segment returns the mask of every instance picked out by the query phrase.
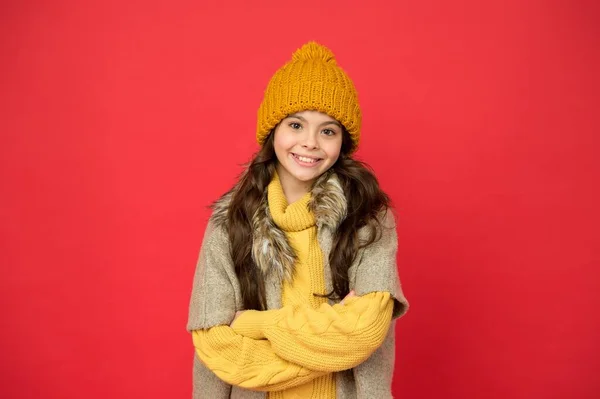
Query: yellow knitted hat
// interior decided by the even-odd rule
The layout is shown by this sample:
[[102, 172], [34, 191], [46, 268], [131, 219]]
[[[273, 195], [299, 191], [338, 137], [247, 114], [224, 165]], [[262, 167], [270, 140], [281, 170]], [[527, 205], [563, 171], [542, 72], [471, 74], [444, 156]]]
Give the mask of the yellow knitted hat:
[[258, 143], [262, 145], [268, 135], [275, 126], [288, 115], [306, 110], [315, 110], [325, 113], [339, 121], [350, 134], [353, 144], [352, 152], [357, 148], [360, 138], [361, 114], [356, 91], [353, 83], [348, 76], [338, 65], [332, 52], [326, 47], [314, 42], [309, 42], [293, 53], [292, 59], [276, 72], [266, 88], [264, 98], [258, 110], [257, 137]]

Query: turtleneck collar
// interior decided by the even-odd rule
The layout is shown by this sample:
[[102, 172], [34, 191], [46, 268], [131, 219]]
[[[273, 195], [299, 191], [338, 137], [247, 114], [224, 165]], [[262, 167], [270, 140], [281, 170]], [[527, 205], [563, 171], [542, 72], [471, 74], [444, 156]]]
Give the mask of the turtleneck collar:
[[314, 226], [316, 223], [314, 214], [309, 209], [308, 205], [311, 198], [311, 192], [306, 193], [303, 197], [291, 204], [288, 204], [278, 175], [276, 171], [268, 187], [268, 198], [269, 210], [274, 221], [277, 226], [284, 231], [289, 232], [298, 232]]

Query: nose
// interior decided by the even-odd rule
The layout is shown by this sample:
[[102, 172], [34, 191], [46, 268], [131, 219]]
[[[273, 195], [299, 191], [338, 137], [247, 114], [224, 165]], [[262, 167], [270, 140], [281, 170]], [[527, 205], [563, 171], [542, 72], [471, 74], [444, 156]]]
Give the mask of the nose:
[[315, 132], [309, 131], [305, 136], [303, 144], [302, 142], [302, 147], [308, 149], [314, 149], [318, 148], [318, 144], [317, 135]]

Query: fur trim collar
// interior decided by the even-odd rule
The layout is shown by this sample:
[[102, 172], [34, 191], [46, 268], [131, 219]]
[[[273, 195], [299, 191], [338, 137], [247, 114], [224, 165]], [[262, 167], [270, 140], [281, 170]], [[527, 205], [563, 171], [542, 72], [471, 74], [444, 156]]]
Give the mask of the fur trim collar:
[[[255, 263], [265, 276], [273, 273], [281, 281], [286, 280], [291, 282], [296, 256], [283, 231], [275, 224], [270, 214], [267, 197], [267, 192], [265, 191], [261, 205], [253, 217], [252, 256]], [[318, 178], [311, 191], [312, 196], [308, 206], [315, 216], [316, 224], [318, 229], [328, 229], [333, 233], [347, 216], [347, 202], [338, 177], [333, 171], [329, 171]], [[213, 213], [210, 220], [217, 225], [226, 226], [229, 205], [236, 191], [235, 187], [220, 198], [213, 206]]]

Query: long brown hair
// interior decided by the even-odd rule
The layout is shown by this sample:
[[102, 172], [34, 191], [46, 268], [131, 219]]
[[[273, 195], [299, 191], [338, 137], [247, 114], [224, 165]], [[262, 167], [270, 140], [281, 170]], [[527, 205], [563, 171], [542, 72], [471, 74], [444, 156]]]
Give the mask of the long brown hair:
[[[389, 197], [382, 191], [374, 174], [366, 164], [356, 160], [347, 155], [352, 147], [352, 142], [348, 133], [344, 131], [340, 157], [332, 167], [339, 179], [347, 201], [347, 215], [335, 233], [329, 260], [332, 275], [333, 291], [326, 296], [333, 298], [344, 298], [349, 292], [348, 270], [359, 250], [373, 243], [378, 239], [380, 228], [379, 212], [389, 209], [390, 203]], [[233, 192], [227, 215], [227, 225], [232, 259], [240, 285], [242, 297], [245, 309], [266, 310], [266, 303], [264, 276], [252, 258], [252, 219], [264, 198], [264, 193], [272, 179], [277, 161], [274, 149], [272, 131], [258, 152], [242, 174]], [[366, 242], [359, 242], [358, 229], [368, 225], [370, 233]]]

